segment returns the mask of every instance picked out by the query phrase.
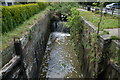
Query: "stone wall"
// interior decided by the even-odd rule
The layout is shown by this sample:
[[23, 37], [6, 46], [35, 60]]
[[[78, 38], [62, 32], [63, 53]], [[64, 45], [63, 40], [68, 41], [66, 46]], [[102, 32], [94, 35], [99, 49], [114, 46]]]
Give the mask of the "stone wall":
[[44, 52], [46, 48], [46, 44], [49, 36], [50, 31], [49, 27], [50, 29], [49, 24], [50, 26], [50, 17], [49, 19], [48, 15], [45, 15], [40, 18], [42, 19], [38, 21], [37, 24], [34, 25], [38, 27], [32, 27], [35, 29], [32, 29], [30, 33], [31, 37], [30, 41], [28, 42], [23, 50], [23, 54], [24, 62], [26, 70], [27, 77], [29, 78], [33, 78], [37, 77], [38, 74], [41, 66], [42, 61], [44, 54]]
[[[5, 66], [1, 69], [0, 70], [0, 77], [2, 73], [3, 74], [2, 77], [7, 79], [14, 78], [20, 78], [18, 79], [22, 78], [24, 80], [24, 78], [28, 78], [30, 79], [32, 78], [37, 79], [40, 71], [42, 61], [46, 47], [47, 41], [49, 36], [50, 30], [50, 12], [46, 12], [45, 14], [41, 15], [40, 19], [31, 26], [30, 25], [30, 30], [23, 35], [19, 40], [20, 40], [21, 48], [21, 53], [20, 52], [16, 52], [16, 51], [14, 45], [15, 44], [12, 44], [7, 48], [3, 51], [2, 50], [3, 57], [3, 61], [5, 61], [3, 66]], [[20, 56], [20, 59], [13, 58], [16, 56], [16, 54], [17, 53], [21, 54], [17, 56]], [[8, 67], [13, 67], [8, 70], [8, 71], [7, 70]], [[20, 49], [17, 50], [20, 51]], [[11, 61], [9, 60], [12, 59]], [[6, 71], [7, 71], [7, 72], [3, 72]]]
[[[82, 31], [79, 37], [80, 37], [80, 44], [77, 43], [77, 49], [79, 53], [78, 56], [80, 57], [78, 57], [81, 63], [80, 62], [81, 68], [81, 72], [83, 77], [88, 78], [98, 78], [96, 77], [101, 78], [118, 78], [119, 75], [120, 77], [120, 68], [119, 66], [113, 67], [113, 65], [118, 65], [115, 61], [115, 59], [118, 63], [119, 57], [118, 58], [119, 54], [118, 55], [120, 48], [119, 44], [115, 39], [115, 41], [110, 39], [110, 35], [105, 35], [101, 34], [103, 33], [101, 30], [99, 36], [96, 35], [97, 29], [93, 24], [85, 19], [86, 18], [81, 17], [82, 20], [80, 21], [81, 23], [80, 28], [81, 26], [83, 30]], [[112, 62], [111, 59], [112, 61], [113, 59], [113, 64], [109, 64]], [[105, 75], [100, 75], [103, 74]], [[110, 72], [112, 73], [109, 73]]]
[[8, 61], [9, 63], [9, 60], [13, 58], [15, 55], [14, 45], [12, 44], [9, 46], [0, 53], [2, 57], [2, 61], [0, 61], [2, 64], [0, 67], [0, 68], [4, 66]]

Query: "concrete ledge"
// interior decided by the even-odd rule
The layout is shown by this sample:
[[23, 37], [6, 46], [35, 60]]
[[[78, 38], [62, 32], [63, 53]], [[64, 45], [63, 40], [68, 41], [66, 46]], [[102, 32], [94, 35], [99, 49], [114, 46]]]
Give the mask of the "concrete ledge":
[[93, 28], [93, 32], [97, 32], [97, 27], [94, 26], [93, 23], [92, 23], [88, 21], [83, 17], [81, 15], [81, 17], [84, 21], [84, 23], [88, 25], [92, 30]]

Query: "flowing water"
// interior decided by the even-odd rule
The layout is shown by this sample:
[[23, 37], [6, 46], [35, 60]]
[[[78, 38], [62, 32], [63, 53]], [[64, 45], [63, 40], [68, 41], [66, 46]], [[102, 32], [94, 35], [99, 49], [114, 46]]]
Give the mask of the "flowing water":
[[49, 78], [47, 79], [52, 78], [78, 78], [82, 77], [80, 75], [80, 69], [79, 62], [77, 58], [77, 56], [73, 48], [70, 38], [70, 34], [61, 32], [54, 32], [50, 34], [49, 40], [47, 46], [46, 50], [45, 54], [46, 53], [43, 60], [42, 71], [40, 75], [40, 78]]

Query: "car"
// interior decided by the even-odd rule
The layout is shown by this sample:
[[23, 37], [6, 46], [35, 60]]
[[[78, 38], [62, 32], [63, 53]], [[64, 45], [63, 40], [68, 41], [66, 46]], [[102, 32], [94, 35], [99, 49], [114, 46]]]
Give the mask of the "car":
[[109, 9], [111, 10], [112, 9], [120, 9], [120, 3], [113, 3], [106, 5], [106, 9], [110, 10]]

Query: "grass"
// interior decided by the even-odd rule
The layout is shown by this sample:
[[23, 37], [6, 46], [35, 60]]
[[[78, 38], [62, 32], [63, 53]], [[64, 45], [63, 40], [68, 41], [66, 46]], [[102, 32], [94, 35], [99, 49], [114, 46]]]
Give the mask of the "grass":
[[100, 35], [104, 35], [109, 34], [109, 31], [103, 30], [103, 33]]
[[[120, 24], [119, 26], [118, 21], [119, 18], [114, 16], [109, 15], [105, 15], [102, 17], [102, 21], [100, 26], [100, 30], [106, 29], [119, 28], [120, 28]], [[83, 11], [80, 11], [81, 16], [82, 16], [87, 19], [87, 20], [91, 22], [96, 26], [98, 26], [98, 23], [100, 19], [100, 15], [99, 14], [95, 14], [90, 11], [85, 11], [87, 12]]]
[[111, 39], [114, 40], [120, 40], [120, 38], [116, 36], [111, 36]]
[[36, 21], [40, 19], [41, 15], [47, 12], [48, 10], [48, 6], [46, 9], [42, 11], [37, 14], [36, 14], [29, 19], [25, 21], [22, 25], [19, 26], [15, 29], [2, 35], [2, 51], [4, 49], [12, 43], [13, 43], [13, 38], [16, 37], [20, 37], [26, 33], [30, 28], [28, 28], [36, 22]]

